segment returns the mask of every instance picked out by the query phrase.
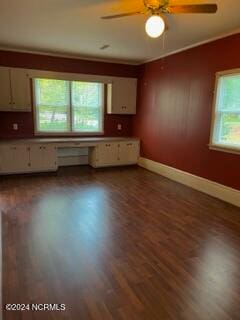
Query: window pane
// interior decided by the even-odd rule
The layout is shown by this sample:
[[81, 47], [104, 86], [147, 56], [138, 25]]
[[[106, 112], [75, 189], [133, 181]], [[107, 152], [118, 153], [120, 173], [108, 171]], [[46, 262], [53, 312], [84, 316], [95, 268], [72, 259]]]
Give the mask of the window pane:
[[220, 111], [233, 111], [237, 110], [240, 111], [240, 74], [235, 74], [237, 75], [224, 76], [219, 79], [218, 91], [217, 108]]
[[69, 115], [70, 105], [69, 81], [46, 79], [35, 79], [35, 91], [36, 101], [37, 123], [37, 127], [38, 131], [47, 132], [66, 132], [70, 130], [70, 119]]
[[222, 116], [221, 123], [222, 121], [221, 128], [221, 133], [219, 139], [221, 143], [228, 144], [233, 144], [231, 145], [238, 144], [240, 147], [240, 113], [239, 115], [235, 114], [229, 114], [223, 114]]
[[102, 119], [103, 115], [102, 111], [103, 105], [103, 84], [99, 83], [91, 83], [76, 81], [72, 82], [72, 95], [73, 129], [74, 131], [83, 132], [98, 132], [102, 131]]
[[231, 75], [227, 75], [220, 77], [218, 81], [217, 94], [214, 129], [213, 141], [215, 144], [230, 145], [228, 146], [240, 147], [240, 74], [235, 74]]

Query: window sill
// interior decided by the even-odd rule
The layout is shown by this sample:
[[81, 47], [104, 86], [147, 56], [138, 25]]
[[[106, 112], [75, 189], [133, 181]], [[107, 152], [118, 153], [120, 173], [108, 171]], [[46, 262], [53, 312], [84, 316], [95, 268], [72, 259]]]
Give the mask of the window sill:
[[76, 136], [100, 136], [104, 135], [104, 134], [103, 130], [102, 132], [43, 132], [35, 131], [34, 135], [37, 136], [52, 136], [56, 137], [57, 136], [62, 137], [71, 136], [69, 137]]
[[234, 154], [236, 154], [240, 155], [240, 148], [235, 147], [231, 146], [222, 145], [218, 144], [220, 145], [213, 144], [209, 144], [209, 148], [210, 150], [214, 150], [218, 151], [223, 152]]

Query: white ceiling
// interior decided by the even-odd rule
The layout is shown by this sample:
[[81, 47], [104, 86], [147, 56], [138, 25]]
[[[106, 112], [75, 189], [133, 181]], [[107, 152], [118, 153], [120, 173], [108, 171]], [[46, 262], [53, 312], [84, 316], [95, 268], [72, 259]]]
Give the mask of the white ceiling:
[[[135, 16], [112, 20], [101, 20], [100, 17], [125, 11], [131, 11], [136, 8], [140, 9], [142, 5], [142, 0], [0, 0], [0, 48], [22, 50], [65, 55], [120, 61], [132, 63], [139, 63], [147, 61], [197, 43], [232, 31], [240, 27], [240, 0], [172, 0], [172, 3], [217, 3], [219, 8], [218, 14], [192, 14], [166, 15], [169, 29], [166, 33], [165, 48], [163, 52], [163, 38], [155, 39], [150, 39], [145, 33], [144, 25], [147, 17], [143, 15]], [[109, 48], [103, 51], [98, 48], [109, 43]]]

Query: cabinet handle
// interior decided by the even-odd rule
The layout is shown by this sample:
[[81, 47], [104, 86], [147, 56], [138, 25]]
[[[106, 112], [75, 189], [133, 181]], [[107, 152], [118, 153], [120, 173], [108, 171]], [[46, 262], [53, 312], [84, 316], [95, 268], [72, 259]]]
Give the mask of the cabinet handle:
[[126, 109], [126, 106], [122, 106], [122, 109]]
[[106, 147], [110, 147], [111, 145], [110, 144], [106, 144]]
[[128, 143], [127, 146], [132, 146], [132, 143]]

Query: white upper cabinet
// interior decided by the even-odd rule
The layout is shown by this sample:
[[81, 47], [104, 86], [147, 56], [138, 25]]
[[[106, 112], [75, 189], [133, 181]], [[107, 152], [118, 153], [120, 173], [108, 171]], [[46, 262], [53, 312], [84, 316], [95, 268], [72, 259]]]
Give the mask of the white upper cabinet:
[[27, 70], [22, 69], [10, 69], [11, 78], [12, 100], [12, 106], [14, 111], [31, 111], [31, 104], [30, 85], [30, 81]]
[[30, 86], [30, 82], [27, 70], [21, 69], [10, 68], [0, 67], [0, 111], [18, 111], [27, 112], [31, 111], [31, 99]]
[[107, 112], [110, 114], [136, 114], [136, 108], [137, 86], [137, 79], [129, 78], [114, 78], [112, 83], [108, 84], [107, 105]]
[[7, 111], [12, 108], [11, 92], [10, 79], [10, 68], [0, 67], [0, 111]]

